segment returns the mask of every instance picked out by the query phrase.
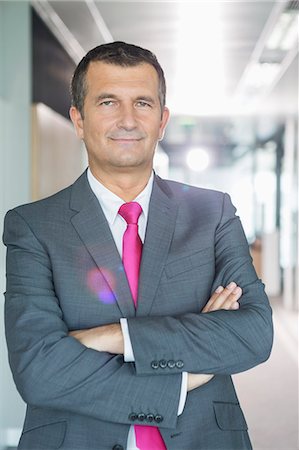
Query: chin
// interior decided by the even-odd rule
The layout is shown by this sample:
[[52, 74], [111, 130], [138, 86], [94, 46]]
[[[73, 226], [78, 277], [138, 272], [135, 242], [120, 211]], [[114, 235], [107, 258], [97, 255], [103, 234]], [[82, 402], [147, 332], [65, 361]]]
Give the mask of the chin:
[[127, 169], [132, 168], [132, 169], [141, 167], [145, 167], [143, 163], [139, 162], [124, 162], [126, 163], [121, 163], [115, 166], [115, 167]]
[[146, 164], [146, 162], [144, 159], [131, 157], [126, 157], [124, 158], [120, 158], [116, 161], [114, 161], [114, 165], [120, 167], [138, 167]]

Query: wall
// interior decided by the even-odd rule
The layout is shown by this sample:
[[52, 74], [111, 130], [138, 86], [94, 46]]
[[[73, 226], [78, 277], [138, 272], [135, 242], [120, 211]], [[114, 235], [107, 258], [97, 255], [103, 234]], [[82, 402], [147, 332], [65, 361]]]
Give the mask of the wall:
[[69, 120], [70, 93], [69, 95], [70, 80], [76, 65], [64, 49], [34, 10], [32, 10], [32, 99], [33, 103], [43, 103]]
[[82, 173], [87, 166], [87, 158], [85, 148], [81, 140], [77, 139], [72, 122], [45, 105], [40, 103], [32, 105], [32, 200], [37, 200], [48, 196], [72, 184]]
[[[11, 207], [29, 201], [30, 191], [30, 103], [31, 99], [30, 86], [30, 63], [31, 59], [30, 50], [31, 46], [30, 39], [30, 12], [29, 1], [11, 2], [0, 2], [0, 59], [1, 63], [0, 78], [0, 215], [0, 232], [1, 236], [4, 213]], [[24, 404], [17, 393], [8, 367], [3, 325], [3, 299], [1, 295], [0, 320], [0, 353], [1, 357], [0, 370], [0, 449], [2, 450], [12, 439], [13, 430], [22, 426], [24, 412]], [[4, 293], [5, 285], [5, 247], [0, 243], [0, 291]]]

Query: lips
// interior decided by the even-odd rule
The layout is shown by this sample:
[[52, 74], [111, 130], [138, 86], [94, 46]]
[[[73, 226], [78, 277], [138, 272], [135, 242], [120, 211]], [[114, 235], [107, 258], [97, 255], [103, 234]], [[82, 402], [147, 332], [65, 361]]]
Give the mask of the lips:
[[141, 138], [128, 138], [130, 139], [126, 138], [110, 138], [115, 141], [128, 142], [132, 142], [141, 140]]
[[109, 136], [107, 136], [111, 139], [117, 141], [122, 141], [126, 142], [138, 141], [144, 138], [146, 136], [142, 135], [122, 135], [114, 134]]

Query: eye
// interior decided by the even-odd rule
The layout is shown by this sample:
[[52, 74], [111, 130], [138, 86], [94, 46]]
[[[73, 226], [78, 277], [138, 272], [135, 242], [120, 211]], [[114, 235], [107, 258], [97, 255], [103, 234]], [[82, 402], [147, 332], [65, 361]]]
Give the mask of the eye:
[[113, 100], [104, 100], [106, 101], [102, 101], [100, 104], [100, 106], [111, 106], [115, 103], [114, 102]]
[[148, 102], [140, 100], [141, 101], [136, 102], [136, 104], [138, 107], [145, 108], [151, 108], [151, 104]]

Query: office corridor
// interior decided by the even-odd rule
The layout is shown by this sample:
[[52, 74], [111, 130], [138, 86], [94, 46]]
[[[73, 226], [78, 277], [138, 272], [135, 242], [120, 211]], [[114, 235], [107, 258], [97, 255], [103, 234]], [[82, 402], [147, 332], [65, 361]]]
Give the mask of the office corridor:
[[[47, 197], [73, 183], [88, 166], [84, 142], [77, 137], [69, 115], [71, 78], [78, 63], [90, 49], [101, 44], [116, 41], [131, 43], [154, 52], [162, 66], [166, 79], [166, 103], [170, 111], [170, 119], [162, 139], [158, 143], [153, 165], [158, 176], [183, 183], [182, 189], [188, 191], [188, 185], [225, 192], [230, 196], [243, 225], [258, 276], [263, 280], [274, 310], [275, 339], [271, 357], [267, 362], [246, 372], [234, 376], [237, 392], [245, 414], [254, 450], [299, 450], [298, 427], [298, 313], [282, 307], [280, 295], [299, 311], [299, 204], [298, 200], [299, 172], [299, 123], [298, 119], [299, 79], [299, 0], [215, 0], [211, 1], [83, 0], [0, 0], [0, 79], [0, 237], [6, 213], [16, 206]], [[25, 405], [16, 389], [8, 362], [4, 323], [4, 296], [0, 295], [0, 450], [16, 450], [24, 421]], [[123, 128], [117, 118], [134, 119], [134, 125], [146, 134], [144, 125], [137, 115], [138, 108], [117, 108], [112, 128]], [[0, 243], [0, 292], [6, 292], [6, 247]], [[82, 289], [91, 295], [99, 296], [98, 287], [93, 288], [82, 274]], [[64, 293], [69, 294], [66, 284], [70, 280], [61, 278], [61, 307], [65, 304]], [[87, 318], [85, 305], [80, 298], [78, 316]], [[162, 107], [164, 84], [160, 79], [158, 95]], [[148, 97], [148, 86], [144, 84], [139, 97]], [[101, 137], [97, 149], [99, 153], [106, 148]], [[105, 124], [95, 120], [100, 136]], [[182, 263], [174, 251], [173, 256], [178, 265]], [[88, 90], [81, 90], [83, 103]], [[133, 105], [126, 96], [123, 104]], [[173, 275], [169, 283], [179, 283]], [[155, 141], [141, 139], [140, 144]], [[32, 329], [24, 327], [24, 336]], [[149, 155], [155, 148], [148, 145]], [[70, 244], [71, 252], [75, 252], [75, 246]], [[185, 235], [193, 239], [191, 231]]]
[[287, 311], [280, 306], [278, 300], [272, 299], [275, 333], [274, 343], [271, 357], [267, 362], [247, 372], [234, 376], [234, 380], [247, 421], [254, 450], [299, 450], [298, 433], [298, 313], [291, 311]]

